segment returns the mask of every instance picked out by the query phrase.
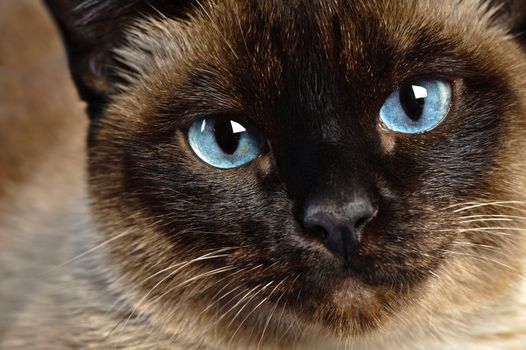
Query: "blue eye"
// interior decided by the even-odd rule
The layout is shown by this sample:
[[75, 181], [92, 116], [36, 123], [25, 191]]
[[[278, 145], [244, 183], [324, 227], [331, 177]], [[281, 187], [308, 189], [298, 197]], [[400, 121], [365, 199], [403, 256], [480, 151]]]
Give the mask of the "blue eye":
[[380, 120], [385, 128], [392, 131], [411, 134], [416, 134], [425, 132], [434, 128], [440, 124], [446, 116], [451, 105], [452, 89], [450, 84], [442, 80], [437, 80], [429, 79], [403, 85], [401, 88], [390, 95], [385, 102], [380, 111]]
[[235, 168], [243, 165], [258, 157], [263, 153], [265, 141], [260, 134], [236, 121], [225, 118], [202, 118], [193, 123], [188, 130], [188, 137], [189, 143], [194, 152], [205, 162], [215, 167], [224, 169], [231, 168]]

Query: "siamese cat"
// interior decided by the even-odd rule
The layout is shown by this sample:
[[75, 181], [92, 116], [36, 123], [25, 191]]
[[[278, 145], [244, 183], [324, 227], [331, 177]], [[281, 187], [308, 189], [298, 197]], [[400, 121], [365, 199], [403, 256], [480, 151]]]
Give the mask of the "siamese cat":
[[[47, 5], [61, 32], [73, 79], [89, 116], [85, 180], [81, 164], [63, 160], [57, 150], [45, 159], [44, 171], [63, 176], [42, 184], [44, 211], [14, 210], [4, 220], [19, 215], [18, 224], [3, 225], [5, 232], [19, 236], [31, 230], [36, 240], [25, 239], [23, 254], [11, 249], [5, 267], [29, 263], [27, 256], [49, 256], [31, 288], [11, 288], [12, 295], [24, 295], [0, 342], [5, 349], [526, 349], [526, 54], [525, 50], [526, 2], [521, 1], [444, 0], [201, 0], [161, 1], [46, 0]], [[14, 187], [30, 199], [32, 194], [22, 182]], [[22, 273], [8, 279], [13, 284], [29, 277]], [[53, 247], [43, 245], [49, 234]], [[74, 166], [77, 175], [66, 176]]]

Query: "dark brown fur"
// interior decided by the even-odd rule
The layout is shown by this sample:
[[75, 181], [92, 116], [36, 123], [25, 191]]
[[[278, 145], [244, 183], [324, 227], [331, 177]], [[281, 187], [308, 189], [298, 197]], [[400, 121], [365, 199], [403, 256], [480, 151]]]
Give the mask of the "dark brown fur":
[[[243, 1], [220, 0], [207, 2], [144, 2], [48, 1], [65, 39], [73, 76], [90, 114], [88, 174], [91, 216], [71, 243], [71, 256], [89, 251], [66, 266], [69, 272], [52, 274], [57, 278], [24, 313], [10, 338], [8, 348], [24, 348], [36, 342], [40, 348], [116, 346], [125, 348], [252, 347], [285, 348], [363, 346], [378, 348], [462, 346], [485, 346], [497, 335], [479, 325], [502, 316], [509, 306], [521, 304], [513, 293], [520, 292], [526, 242], [524, 234], [526, 119], [525, 53], [520, 41], [525, 14], [521, 1], [507, 3], [497, 11], [476, 1]], [[417, 77], [440, 77], [454, 83], [454, 102], [446, 121], [431, 132], [419, 135], [393, 134], [378, 130], [378, 111], [389, 94], [403, 82]], [[344, 203], [358, 188], [371, 194], [379, 208], [377, 216], [366, 227], [363, 240], [348, 263], [332, 254], [303, 228], [299, 217], [312, 197]], [[190, 148], [185, 133], [192, 121], [203, 116], [226, 114], [257, 126], [271, 144], [266, 153], [246, 166], [228, 170], [213, 168], [198, 159]], [[496, 344], [506, 347], [524, 343], [526, 307], [509, 316], [510, 339]], [[65, 335], [49, 321], [59, 319], [71, 334]], [[486, 214], [489, 222], [472, 220]]]

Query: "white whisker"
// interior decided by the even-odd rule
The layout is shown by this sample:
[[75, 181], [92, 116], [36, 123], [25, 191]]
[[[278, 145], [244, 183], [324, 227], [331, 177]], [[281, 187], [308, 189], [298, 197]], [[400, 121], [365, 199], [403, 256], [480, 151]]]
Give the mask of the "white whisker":
[[485, 262], [494, 263], [503, 267], [504, 267], [509, 270], [514, 272], [517, 270], [510, 266], [500, 261], [495, 259], [491, 259], [486, 257], [467, 253], [448, 250], [443, 250], [445, 253], [472, 258], [480, 260]]
[[227, 326], [228, 329], [231, 326], [235, 320], [244, 309], [249, 303], [252, 300], [260, 293], [265, 290], [269, 286], [275, 282], [273, 281], [271, 281], [261, 288], [248, 299], [247, 300], [245, 304], [241, 307], [233, 317]]
[[514, 221], [513, 219], [509, 218], [482, 218], [478, 219], [474, 219], [464, 220], [457, 222], [460, 224], [472, 223], [481, 222], [500, 222], [498, 221], [506, 222], [510, 222]]
[[88, 254], [93, 252], [98, 249], [130, 233], [131, 230], [127, 230], [111, 238], [80, 254], [56, 266], [49, 269], [43, 273], [45, 275], [55, 270], [63, 267], [67, 265], [80, 259]]
[[[499, 207], [513, 209], [519, 209], [515, 206], [510, 205], [512, 204], [521, 205], [526, 205], [526, 202], [520, 201], [495, 201], [497, 202], [479, 203], [471, 203], [468, 205], [459, 209], [454, 210], [453, 212], [456, 213], [472, 209], [488, 206]], [[450, 207], [449, 208], [455, 207], [453, 206], [458, 206], [460, 205], [455, 205]]]
[[[136, 312], [144, 303], [153, 291], [155, 290], [168, 279], [175, 275], [178, 272], [185, 268], [189, 265], [196, 262], [208, 259], [215, 255], [209, 255], [212, 254], [217, 254], [218, 252], [230, 249], [231, 248], [223, 248], [221, 249], [204, 255], [185, 262], [180, 263], [176, 264], [177, 268], [159, 281], [144, 295], [134, 307], [123, 326], [120, 333], [122, 333], [126, 327], [130, 320]], [[170, 268], [164, 269], [165, 271], [171, 269]], [[111, 331], [108, 335], [109, 336], [111, 335]], [[153, 275], [159, 275], [157, 273]], [[215, 257], [220, 257], [219, 255]]]
[[484, 218], [506, 218], [511, 219], [526, 220], [526, 217], [510, 215], [500, 214], [481, 214], [477, 215], [470, 215], [460, 217], [463, 219]]
[[269, 325], [272, 317], [274, 314], [274, 313], [278, 306], [281, 299], [284, 295], [286, 293], [282, 293], [276, 302], [267, 319], [260, 337], [257, 345], [256, 350], [260, 350], [259, 349], [264, 338], [264, 336]]

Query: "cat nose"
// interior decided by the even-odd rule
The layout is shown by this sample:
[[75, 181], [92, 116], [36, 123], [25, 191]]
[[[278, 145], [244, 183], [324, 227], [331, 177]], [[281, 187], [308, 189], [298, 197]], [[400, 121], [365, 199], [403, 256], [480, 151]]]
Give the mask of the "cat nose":
[[307, 234], [315, 237], [321, 240], [329, 250], [349, 261], [351, 254], [355, 251], [361, 240], [364, 227], [376, 216], [377, 209], [367, 195], [362, 195], [353, 197], [353, 200], [343, 204], [333, 201], [312, 200], [307, 203], [304, 210], [303, 225]]

